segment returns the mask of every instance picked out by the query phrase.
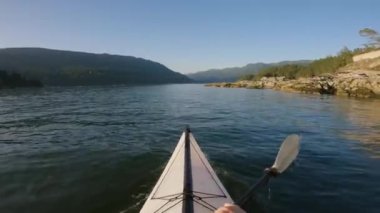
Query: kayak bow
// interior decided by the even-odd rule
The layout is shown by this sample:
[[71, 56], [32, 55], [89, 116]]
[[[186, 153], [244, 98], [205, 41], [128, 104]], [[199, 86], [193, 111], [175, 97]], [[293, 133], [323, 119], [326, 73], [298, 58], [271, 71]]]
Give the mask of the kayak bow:
[[141, 210], [140, 213], [159, 213], [163, 212], [172, 213], [208, 213], [212, 212], [225, 203], [233, 203], [232, 199], [213, 170], [210, 164], [201, 150], [190, 130], [187, 128], [183, 133], [172, 155], [163, 172]]

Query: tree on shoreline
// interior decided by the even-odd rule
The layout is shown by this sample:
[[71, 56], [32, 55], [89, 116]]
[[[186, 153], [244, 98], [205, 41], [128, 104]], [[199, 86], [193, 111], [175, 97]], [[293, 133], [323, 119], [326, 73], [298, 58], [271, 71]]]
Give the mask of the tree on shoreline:
[[360, 35], [369, 39], [369, 42], [366, 44], [365, 45], [366, 48], [380, 48], [380, 34], [376, 31], [370, 28], [363, 28], [365, 29], [361, 29], [359, 32]]

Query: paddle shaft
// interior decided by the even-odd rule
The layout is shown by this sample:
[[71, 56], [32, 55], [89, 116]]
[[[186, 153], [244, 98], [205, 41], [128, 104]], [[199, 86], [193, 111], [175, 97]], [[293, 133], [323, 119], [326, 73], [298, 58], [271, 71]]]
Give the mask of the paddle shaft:
[[270, 173], [268, 172], [264, 174], [255, 185], [251, 186], [251, 187], [238, 201], [234, 204], [240, 205], [238, 206], [243, 207], [252, 196], [258, 189], [264, 185], [267, 185], [268, 182], [271, 177], [273, 177], [274, 176]]

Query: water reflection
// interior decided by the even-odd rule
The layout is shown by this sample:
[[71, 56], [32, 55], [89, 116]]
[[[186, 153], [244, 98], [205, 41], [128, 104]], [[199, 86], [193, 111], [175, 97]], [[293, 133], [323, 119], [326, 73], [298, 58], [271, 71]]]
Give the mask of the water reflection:
[[343, 131], [343, 136], [350, 140], [354, 140], [359, 141], [362, 145], [361, 147], [365, 149], [370, 152], [372, 156], [376, 158], [380, 158], [380, 99], [349, 99], [343, 100], [343, 98], [338, 100], [338, 105], [339, 109], [350, 123], [352, 124], [352, 128], [347, 129]]

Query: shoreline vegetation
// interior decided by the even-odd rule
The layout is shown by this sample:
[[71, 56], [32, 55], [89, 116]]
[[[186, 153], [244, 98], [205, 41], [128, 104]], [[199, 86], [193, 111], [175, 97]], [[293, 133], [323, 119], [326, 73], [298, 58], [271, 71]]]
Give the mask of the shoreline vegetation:
[[239, 88], [256, 89], [270, 89], [291, 92], [295, 92], [313, 94], [325, 94], [354, 97], [367, 98], [380, 97], [380, 50], [372, 48], [358, 49], [351, 51], [345, 48], [335, 56], [330, 56], [322, 59], [316, 60], [307, 65], [287, 65], [268, 68], [262, 70], [256, 74], [248, 75], [241, 77], [241, 79], [235, 82], [226, 82], [205, 84], [210, 87]]
[[26, 79], [19, 74], [14, 72], [7, 73], [9, 72], [2, 70], [0, 70], [0, 89], [10, 88], [27, 87], [43, 87], [43, 84], [38, 80], [30, 80]]
[[206, 86], [211, 87], [240, 88], [257, 89], [271, 89], [292, 92], [315, 94], [325, 94], [354, 97], [367, 98], [380, 98], [380, 33], [370, 28], [365, 28], [359, 31], [359, 35], [368, 38], [368, 43], [364, 47], [351, 50], [345, 47], [336, 56], [330, 56], [313, 61], [307, 65], [297, 64], [291, 64], [266, 68], [261, 70], [257, 73], [243, 76], [237, 82], [227, 82], [206, 84]]

